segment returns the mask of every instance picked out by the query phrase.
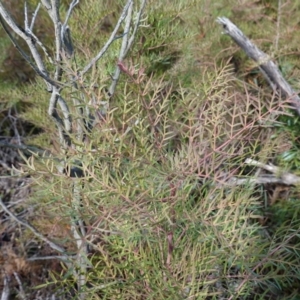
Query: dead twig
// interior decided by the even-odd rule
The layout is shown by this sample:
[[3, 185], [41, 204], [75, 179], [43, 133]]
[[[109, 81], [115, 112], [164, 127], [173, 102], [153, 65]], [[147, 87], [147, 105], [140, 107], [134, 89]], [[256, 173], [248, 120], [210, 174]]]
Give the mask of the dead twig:
[[9, 284], [10, 280], [10, 277], [6, 275], [5, 277], [4, 275], [3, 290], [1, 296], [1, 300], [8, 300], [10, 295], [10, 288]]
[[264, 184], [277, 184], [292, 185], [296, 185], [300, 184], [300, 177], [291, 173], [285, 171], [276, 166], [262, 163], [258, 161], [248, 158], [245, 162], [248, 166], [252, 166], [261, 168], [273, 174], [265, 174], [261, 176], [246, 178], [242, 178], [232, 177], [227, 181], [225, 183], [226, 186], [233, 186], [249, 184], [249, 185]]
[[25, 227], [30, 230], [33, 234], [50, 246], [53, 250], [57, 251], [60, 253], [67, 255], [66, 250], [62, 247], [53, 242], [47, 238], [42, 234], [34, 227], [26, 222], [22, 220], [13, 214], [6, 206], [3, 202], [1, 196], [0, 199], [0, 205], [5, 212], [14, 220], [19, 224]]
[[280, 93], [290, 101], [296, 110], [298, 115], [300, 115], [300, 98], [297, 94], [287, 82], [282, 75], [275, 63], [271, 60], [270, 56], [263, 52], [245, 36], [241, 30], [234, 24], [228, 19], [224, 17], [217, 18], [217, 22], [222, 25], [225, 32], [227, 34], [233, 39], [235, 43], [243, 49], [249, 57], [255, 61], [265, 77], [267, 79], [273, 90], [279, 91]]

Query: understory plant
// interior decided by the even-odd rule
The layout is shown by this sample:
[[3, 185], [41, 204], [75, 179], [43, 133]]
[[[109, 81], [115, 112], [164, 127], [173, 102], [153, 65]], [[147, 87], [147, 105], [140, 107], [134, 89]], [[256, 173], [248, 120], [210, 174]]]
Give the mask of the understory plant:
[[[27, 42], [31, 54], [19, 49], [40, 77], [20, 90], [29, 108], [20, 116], [41, 129], [39, 133], [18, 143], [5, 145], [19, 150], [24, 163], [12, 175], [30, 179], [31, 193], [27, 200], [13, 207], [1, 200], [1, 206], [16, 232], [19, 252], [12, 246], [8, 253], [9, 260], [0, 276], [8, 294], [25, 299], [122, 299], [299, 299], [299, 223], [296, 185], [293, 191], [292, 209], [280, 208], [274, 211], [269, 205], [270, 198], [263, 184], [254, 181], [269, 162], [277, 163], [284, 137], [278, 129], [285, 126], [282, 119], [293, 117], [289, 101], [267, 88], [257, 86], [240, 75], [230, 57], [220, 49], [214, 60], [205, 63], [193, 57], [193, 49], [176, 44], [176, 37], [191, 39], [196, 36], [188, 32], [185, 11], [191, 12], [192, 4], [175, 1], [173, 10], [152, 1], [115, 1], [111, 6], [93, 1], [82, 2], [74, 0], [67, 6], [55, 0], [43, 0], [36, 8], [24, 4], [25, 28], [15, 22], [0, 1], [1, 22], [18, 48], [17, 34]], [[54, 49], [43, 44], [35, 34], [35, 20], [43, 7], [54, 27]], [[32, 271], [25, 280], [26, 270]]]

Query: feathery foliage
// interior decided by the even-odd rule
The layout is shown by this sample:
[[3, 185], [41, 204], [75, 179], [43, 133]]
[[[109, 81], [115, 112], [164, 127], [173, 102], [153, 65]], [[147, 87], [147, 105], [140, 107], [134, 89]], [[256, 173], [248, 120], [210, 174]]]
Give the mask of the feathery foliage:
[[[51, 155], [27, 157], [22, 172], [32, 177], [32, 194], [24, 205], [33, 207], [26, 218], [41, 232], [72, 253], [78, 251], [74, 237], [71, 233], [69, 220], [78, 217], [85, 223], [86, 233], [84, 237], [91, 250], [87, 258], [86, 285], [80, 293], [85, 293], [85, 299], [298, 299], [300, 278], [299, 204], [298, 187], [285, 188], [286, 193], [277, 192], [278, 187], [249, 184], [239, 185], [226, 185], [231, 177], [255, 177], [257, 170], [243, 165], [246, 158], [256, 159], [264, 163], [270, 162], [293, 171], [298, 169], [298, 119], [289, 108], [287, 101], [272, 93], [259, 71], [229, 39], [220, 35], [221, 30], [215, 22], [216, 16], [227, 15], [263, 50], [271, 54], [281, 66], [285, 77], [297, 89], [298, 68], [296, 59], [298, 46], [295, 28], [299, 6], [290, 0], [280, 6], [271, 1], [242, 1], [243, 5], [236, 6], [236, 1], [220, 0], [217, 4], [206, 1], [149, 1], [134, 46], [127, 59], [121, 62], [117, 60], [121, 40], [116, 41], [96, 67], [86, 76], [83, 93], [88, 97], [104, 101], [114, 67], [118, 63], [122, 72], [115, 95], [110, 101], [105, 118], [98, 121], [91, 132], [86, 132], [88, 144], [80, 144], [75, 135], [71, 138], [79, 144], [71, 152], [70, 163], [79, 162], [85, 176], [75, 179], [56, 170], [55, 164], [64, 158], [60, 150], [55, 124], [47, 116], [48, 95], [39, 77], [11, 93], [3, 90], [0, 95], [2, 111], [6, 113], [11, 107], [16, 107], [16, 114], [32, 130], [23, 134], [25, 142], [51, 151]], [[67, 75], [74, 75], [94, 56], [110, 35], [125, 1], [109, 1], [109, 5], [90, 0], [82, 2], [70, 21], [76, 52], [76, 66], [66, 63], [63, 67]], [[40, 275], [36, 281], [29, 277], [27, 296], [56, 292], [57, 299], [77, 299], [76, 279], [64, 263], [57, 261], [47, 265], [49, 273], [45, 274], [40, 262], [34, 262], [34, 267]], [[14, 259], [22, 257], [24, 264], [16, 271], [26, 275], [30, 255], [24, 251], [9, 249], [10, 268], [15, 269]], [[19, 231], [16, 243], [24, 248], [39, 243], [29, 230]], [[82, 204], [75, 209], [72, 203], [74, 179], [79, 181]], [[42, 256], [56, 253], [43, 244], [34, 255]], [[68, 104], [76, 93], [69, 88], [63, 93]], [[72, 116], [75, 121], [80, 117], [73, 106]], [[2, 135], [9, 134], [1, 127]]]

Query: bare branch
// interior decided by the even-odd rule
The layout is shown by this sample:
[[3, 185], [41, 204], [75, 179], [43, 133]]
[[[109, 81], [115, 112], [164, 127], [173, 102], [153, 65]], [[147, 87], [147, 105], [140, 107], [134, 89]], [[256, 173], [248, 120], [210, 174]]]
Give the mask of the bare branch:
[[[71, 58], [74, 53], [74, 49], [68, 24], [71, 15], [79, 0], [72, 0], [63, 24], [60, 17], [59, 0], [41, 0], [41, 4], [45, 7], [53, 23], [55, 32], [55, 57], [52, 61], [45, 47], [33, 32], [34, 23], [40, 7], [39, 3], [30, 22], [28, 12], [27, 2], [25, 2], [24, 12], [25, 16], [25, 30], [17, 24], [5, 9], [0, 0], [0, 8], [1, 22], [10, 38], [21, 54], [30, 64], [37, 74], [44, 78], [51, 92], [51, 96], [49, 100], [48, 113], [56, 124], [62, 150], [75, 147], [84, 141], [84, 136], [88, 129], [89, 125], [87, 120], [90, 115], [87, 107], [83, 108], [86, 101], [80, 102], [80, 97], [73, 96], [73, 107], [70, 108], [69, 103], [61, 96], [62, 88], [67, 85], [61, 84], [64, 66], [69, 67], [65, 58]], [[20, 143], [16, 148], [31, 154], [32, 160], [26, 158], [20, 150], [20, 156], [26, 160], [29, 168], [36, 170], [33, 161], [35, 157], [45, 158], [45, 165], [52, 175], [54, 164], [60, 172], [71, 177], [73, 186], [71, 206], [73, 214], [70, 221], [73, 238], [77, 246], [77, 257], [67, 255], [66, 250], [44, 236], [35, 228], [10, 211], [0, 197], [0, 207], [16, 222], [30, 230], [33, 234], [46, 243], [53, 249], [57, 251], [62, 255], [39, 258], [31, 258], [27, 260], [50, 259], [57, 258], [69, 264], [69, 269], [73, 269], [77, 282], [79, 299], [86, 299], [84, 289], [86, 285], [89, 247], [87, 239], [86, 227], [81, 216], [83, 186], [87, 178], [82, 179], [85, 175], [82, 165], [72, 157], [68, 157], [69, 153], [65, 151], [63, 159], [54, 158], [45, 151], [24, 146]], [[119, 60], [123, 60], [130, 49], [133, 43], [146, 1], [142, 0], [137, 15], [136, 23], [133, 23], [133, 0], [127, 0], [119, 19], [114, 29], [106, 43], [96, 56], [84, 67], [81, 73], [70, 72], [69, 77], [70, 87], [74, 86], [83, 98], [84, 92], [77, 87], [82, 83], [76, 81], [92, 68], [103, 56], [116, 39], [123, 38], [119, 55]], [[41, 56], [37, 50], [39, 45], [55, 67], [53, 79], [49, 77]], [[26, 42], [31, 52], [33, 59], [24, 52], [19, 45], [11, 32], [15, 32]], [[75, 133], [76, 143], [71, 135], [73, 128], [71, 111], [78, 109], [78, 127]], [[120, 74], [119, 64], [115, 73], [112, 90], [114, 91]], [[117, 35], [125, 19], [126, 19], [122, 36]], [[72, 70], [72, 64], [68, 70]], [[18, 281], [17, 274], [14, 275]]]
[[36, 73], [46, 81], [46, 82], [51, 85], [47, 85], [48, 89], [48, 91], [51, 91], [51, 86], [62, 87], [62, 86], [63, 85], [56, 81], [51, 78], [46, 74], [41, 71], [31, 60], [18, 44], [7, 28], [5, 24], [2, 19], [3, 18], [0, 18], [0, 22], [2, 26], [8, 35], [10, 39], [19, 52], [22, 56], [30, 65]]
[[132, 19], [133, 6], [133, 2], [131, 2], [130, 6], [129, 6], [126, 18], [126, 20], [124, 28], [122, 44], [121, 46], [119, 58], [121, 60], [123, 60], [128, 50], [128, 43], [130, 28], [131, 23]]
[[30, 35], [41, 48], [45, 54], [51, 64], [55, 64], [54, 63], [51, 57], [46, 48], [36, 35], [29, 29], [28, 29], [27, 33]]
[[58, 102], [60, 106], [62, 112], [64, 116], [64, 123], [65, 129], [68, 133], [69, 135], [72, 131], [72, 120], [68, 105], [67, 104], [65, 100], [64, 100], [60, 94], [58, 96]]
[[33, 15], [33, 18], [30, 26], [29, 27], [28, 18], [27, 1], [25, 1], [24, 11], [25, 19], [24, 24], [25, 22], [25, 30], [26, 34], [30, 36], [41, 48], [44, 52], [49, 61], [53, 64], [53, 61], [46, 48], [34, 33], [32, 32], [35, 19], [37, 15], [40, 6], [40, 2], [38, 5]]
[[[129, 39], [129, 35], [130, 27], [132, 19], [132, 11], [133, 5], [131, 5], [128, 14], [126, 18], [126, 23], [124, 31], [124, 36], [119, 56], [119, 62], [122, 62], [128, 53], [132, 45], [137, 32], [137, 30], [139, 26], [141, 17], [144, 10], [146, 4], [146, 0], [142, 0], [141, 2], [141, 6], [138, 12], [136, 21], [134, 27], [133, 31]], [[112, 96], [115, 92], [116, 87], [120, 74], [120, 69], [118, 65], [117, 67], [112, 78], [112, 82], [110, 87], [109, 88], [109, 95]]]
[[22, 298], [20, 299], [26, 300], [26, 297], [23, 287], [21, 280], [17, 272], [14, 271], [13, 273], [15, 278], [18, 283], [19, 287], [19, 296]]
[[[131, 3], [129, 7], [128, 12], [126, 17], [126, 21], [124, 29], [124, 34], [120, 51], [118, 60], [121, 61], [123, 61], [128, 50], [128, 42], [130, 27], [132, 17], [133, 3]], [[111, 85], [109, 89], [109, 95], [111, 96], [114, 94], [117, 83], [121, 72], [119, 66], [117, 66], [115, 72], [113, 76]]]
[[28, 17], [27, 2], [26, 0], [25, 0], [24, 7], [24, 22], [25, 30], [29, 28]]
[[67, 25], [72, 12], [75, 7], [79, 2], [79, 0], [73, 0], [69, 7], [66, 17], [65, 21], [63, 25], [63, 27], [66, 27]]
[[29, 26], [30, 31], [33, 31], [34, 24], [39, 10], [41, 5], [39, 2], [36, 8], [34, 13], [33, 14], [31, 22], [30, 27]]
[[[63, 148], [67, 147], [65, 146], [70, 146], [71, 143], [70, 136], [72, 128], [72, 122], [71, 117], [67, 103], [65, 101], [60, 95], [59, 91], [54, 86], [52, 93], [52, 95], [49, 102], [48, 114], [53, 118], [57, 126], [59, 133], [60, 143]], [[61, 119], [61, 118], [57, 112], [57, 103], [59, 103], [61, 109], [65, 119]]]
[[225, 32], [227, 34], [234, 40], [236, 44], [242, 48], [250, 58], [257, 62], [258, 66], [263, 72], [263, 73], [266, 78], [270, 83], [272, 87], [278, 89], [285, 97], [290, 99], [289, 100], [295, 108], [299, 116], [300, 114], [300, 99], [297, 94], [286, 81], [283, 77], [275, 63], [271, 59], [268, 55], [263, 52], [246, 37], [239, 28], [238, 28], [228, 19], [224, 17], [217, 18], [217, 22], [222, 25]]
[[44, 52], [49, 61], [53, 64], [53, 61], [51, 57], [45, 47], [35, 34], [32, 32], [34, 24], [38, 11], [40, 7], [40, 2], [38, 5], [33, 15], [32, 21], [30, 26], [29, 27], [28, 16], [27, 1], [25, 1], [24, 12], [25, 18], [24, 16], [25, 22], [24, 20], [25, 26], [25, 30], [26, 34], [30, 36], [41, 48]]
[[39, 232], [38, 231], [38, 230], [31, 225], [15, 216], [6, 206], [3, 202], [1, 196], [0, 199], [0, 205], [5, 212], [14, 220], [19, 224], [25, 227], [30, 230], [33, 234], [46, 243], [54, 250], [58, 251], [60, 253], [66, 254], [66, 252], [64, 248], [63, 248], [51, 241]]
[[10, 289], [9, 285], [10, 277], [6, 275], [4, 277], [3, 290], [1, 296], [1, 300], [9, 300], [10, 293]]
[[222, 186], [231, 187], [235, 186], [244, 185], [249, 185], [251, 186], [259, 184], [285, 184], [282, 180], [281, 178], [278, 178], [272, 175], [262, 175], [264, 176], [245, 178], [231, 177], [229, 180], [224, 183], [223, 182], [219, 185]]
[[276, 166], [262, 163], [249, 158], [245, 160], [245, 164], [263, 169], [274, 174], [265, 174], [261, 176], [255, 177], [245, 178], [231, 177], [228, 181], [224, 182], [225, 186], [233, 186], [249, 184], [251, 185], [260, 184], [268, 184], [272, 183], [273, 184], [296, 185], [300, 184], [300, 177], [291, 173], [285, 171]]
[[50, 12], [49, 10], [49, 14], [53, 22], [55, 31], [55, 43], [56, 47], [55, 52], [56, 58], [56, 68], [54, 78], [59, 81], [61, 80], [62, 73], [62, 69], [59, 63], [61, 60], [62, 47], [61, 32], [61, 24], [59, 12], [58, 1], [56, 0], [51, 0], [51, 6], [52, 8]]
[[133, 0], [128, 0], [126, 4], [123, 9], [122, 13], [110, 37], [104, 46], [97, 55], [97, 56], [93, 58], [90, 62], [81, 72], [81, 77], [90, 70], [95, 63], [103, 56], [113, 42], [120, 37], [116, 37], [116, 35], [122, 23], [126, 17], [128, 9], [132, 3]]
[[282, 181], [280, 182], [287, 185], [296, 185], [300, 183], [300, 177], [293, 174], [287, 172], [283, 170], [276, 166], [272, 165], [264, 164], [259, 162], [252, 159], [246, 159], [245, 163], [251, 166], [255, 166], [261, 168], [262, 168], [272, 173], [278, 178]]
[[69, 262], [71, 258], [72, 259], [76, 259], [77, 256], [68, 256], [52, 255], [54, 256], [49, 256], [35, 257], [31, 257], [25, 260], [30, 262], [33, 261], [46, 260], [50, 260], [57, 259], [57, 260]]
[[2, 17], [15, 33], [21, 37], [27, 44], [36, 63], [37, 67], [33, 64], [27, 55], [21, 49], [17, 44], [15, 40], [8, 30], [4, 24], [3, 20], [0, 17], [2, 26], [9, 36], [18, 50], [21, 54], [32, 67], [46, 82], [48, 90], [51, 91], [51, 85], [57, 86], [58, 84], [48, 77], [48, 73], [42, 61], [42, 59], [35, 45], [35, 41], [27, 34], [25, 30], [17, 25], [11, 16], [7, 11], [0, 0], [0, 13]]
[[128, 42], [126, 51], [125, 55], [127, 55], [127, 53], [131, 47], [135, 38], [138, 28], [140, 24], [141, 17], [144, 11], [144, 9], [146, 5], [147, 0], [141, 0], [141, 6], [137, 15], [134, 28], [130, 38]]
[[88, 245], [86, 239], [86, 234], [85, 225], [83, 221], [80, 217], [80, 208], [82, 204], [82, 200], [80, 192], [81, 190], [81, 183], [79, 179], [75, 179], [73, 185], [73, 191], [72, 208], [76, 213], [71, 222], [72, 222], [71, 229], [75, 240], [77, 244], [78, 254], [76, 262], [77, 266], [79, 270], [77, 277], [78, 291], [81, 299], [85, 299], [81, 289], [86, 285], [87, 261], [87, 258], [89, 250]]

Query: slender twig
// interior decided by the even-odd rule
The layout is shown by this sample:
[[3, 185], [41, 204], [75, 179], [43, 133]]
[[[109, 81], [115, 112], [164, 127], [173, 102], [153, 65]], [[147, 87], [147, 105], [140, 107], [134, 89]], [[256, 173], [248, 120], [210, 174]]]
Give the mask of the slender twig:
[[17, 295], [21, 297], [21, 299], [26, 300], [26, 297], [23, 287], [21, 280], [17, 272], [14, 271], [13, 273], [15, 278], [18, 283], [19, 287], [19, 295]]
[[30, 30], [28, 30], [28, 33], [35, 41], [41, 48], [45, 54], [51, 64], [55, 64], [54, 63], [52, 59], [51, 56], [48, 52], [46, 48], [36, 35]]
[[[71, 142], [70, 136], [72, 129], [72, 121], [68, 106], [64, 99], [61, 97], [59, 91], [55, 88], [57, 87], [53, 87], [53, 89], [51, 97], [49, 102], [48, 113], [54, 120], [56, 124], [59, 131], [60, 143], [64, 149], [66, 146], [70, 146]], [[57, 112], [57, 103], [59, 103], [61, 109], [64, 117], [64, 119], [61, 118]]]
[[73, 0], [69, 7], [65, 20], [64, 24], [63, 25], [65, 28], [67, 25], [72, 12], [75, 7], [79, 2], [79, 0]]
[[24, 16], [25, 21], [24, 22], [25, 30], [26, 34], [30, 36], [41, 48], [50, 62], [51, 63], [53, 64], [53, 61], [46, 48], [36, 35], [32, 32], [35, 19], [39, 9], [40, 5], [40, 2], [38, 5], [33, 15], [33, 18], [30, 26], [29, 27], [28, 16], [27, 1], [25, 1], [24, 9], [24, 13], [25, 17]]
[[1, 196], [0, 199], [0, 205], [5, 212], [14, 220], [19, 224], [25, 227], [31, 231], [34, 235], [49, 245], [52, 249], [57, 251], [60, 253], [66, 254], [66, 252], [64, 248], [51, 241], [43, 235], [35, 228], [31, 225], [15, 216], [6, 206], [3, 202]]
[[9, 279], [11, 278], [7, 275], [2, 276], [4, 277], [3, 282], [4, 280], [3, 284], [3, 288], [1, 296], [1, 300], [9, 300], [10, 296], [10, 288], [9, 283], [11, 279]]
[[41, 3], [38, 3], [37, 7], [36, 8], [34, 14], [33, 12], [31, 23], [29, 28], [31, 32], [32, 31], [33, 31], [34, 24], [39, 10], [41, 5]]
[[57, 260], [69, 262], [71, 258], [72, 259], [76, 259], [78, 257], [74, 255], [73, 256], [71, 255], [66, 256], [52, 255], [54, 256], [49, 256], [35, 257], [31, 257], [26, 259], [26, 261], [30, 262], [34, 261], [45, 260]]
[[[141, 2], [141, 6], [137, 14], [137, 16], [131, 36], [129, 37], [130, 28], [132, 20], [132, 18], [133, 2], [130, 6], [128, 10], [128, 13], [126, 17], [126, 22], [124, 30], [122, 43], [118, 59], [119, 62], [122, 62], [125, 58], [131, 48], [137, 32], [137, 30], [140, 24], [141, 17], [142, 15], [147, 1], [146, 0], [142, 0]], [[112, 82], [108, 90], [109, 91], [109, 95], [110, 97], [114, 94], [121, 71], [119, 66], [117, 66], [114, 73], [112, 77]]]
[[139, 26], [140, 24], [141, 18], [144, 11], [145, 5], [146, 7], [147, 0], [142, 0], [141, 2], [141, 6], [137, 15], [136, 22], [135, 20], [135, 25], [132, 33], [127, 45], [126, 53], [125, 56], [129, 50], [132, 46], [134, 40]]
[[251, 185], [262, 184], [274, 184], [295, 185], [300, 185], [300, 177], [291, 173], [285, 171], [276, 166], [262, 163], [258, 161], [248, 158], [245, 162], [246, 165], [252, 166], [266, 170], [273, 174], [264, 174], [264, 175], [245, 178], [232, 177], [225, 182], [221, 182], [220, 185], [231, 186], [246, 185], [247, 184]]
[[[124, 34], [120, 51], [118, 60], [121, 61], [123, 61], [126, 55], [128, 47], [128, 43], [130, 27], [132, 17], [133, 3], [131, 3], [128, 9], [128, 12], [126, 17], [126, 21], [124, 29]], [[114, 74], [112, 78], [112, 83], [109, 89], [109, 95], [111, 96], [114, 94], [117, 83], [121, 72], [119, 66], [117, 66]]]
[[81, 72], [81, 77], [91, 69], [96, 63], [105, 53], [113, 42], [117, 39], [120, 38], [116, 36], [119, 29], [122, 23], [126, 17], [128, 9], [131, 4], [133, 0], [128, 0], [126, 4], [123, 9], [122, 13], [110, 37], [104, 46], [94, 58], [85, 66]]
[[[0, 13], [2, 17], [0, 20], [3, 27], [6, 32], [13, 43], [24, 58], [28, 62], [38, 75], [40, 75], [46, 81], [47, 85], [47, 89], [51, 91], [51, 85], [56, 85], [57, 87], [58, 83], [49, 78], [48, 73], [44, 65], [44, 64], [35, 44], [35, 43], [30, 35], [28, 35], [24, 29], [17, 25], [11, 16], [7, 11], [0, 0]], [[6, 27], [2, 19], [3, 18], [13, 31], [18, 35], [26, 42], [37, 65], [37, 67], [33, 64], [29, 58], [21, 48], [19, 47], [14, 38]]]
[[[18, 44], [15, 39], [9, 31], [3, 21], [1, 17], [0, 18], [0, 22], [3, 28], [9, 37], [13, 44], [17, 49], [23, 58], [27, 61], [34, 71], [48, 83], [53, 86], [60, 87], [64, 86], [63, 85], [49, 77], [48, 75], [43, 72], [33, 63], [29, 57]], [[51, 91], [51, 88], [48, 84], [48, 90]]]
[[246, 158], [245, 164], [265, 169], [265, 170], [274, 174], [277, 178], [281, 179], [281, 183], [288, 185], [295, 185], [300, 183], [300, 177], [291, 173], [285, 171], [276, 166], [267, 164], [264, 164], [255, 160], [248, 158], [247, 160]]
[[24, 22], [25, 30], [29, 28], [28, 17], [27, 1], [25, 0], [24, 7]]
[[58, 96], [58, 104], [59, 104], [64, 117], [64, 122], [65, 130], [70, 134], [72, 131], [72, 118], [70, 113], [69, 108], [66, 102], [60, 94]]
[[61, 60], [62, 47], [61, 32], [61, 27], [62, 27], [60, 18], [59, 9], [59, 5], [57, 0], [51, 0], [51, 4], [52, 8], [49, 12], [49, 14], [53, 22], [55, 33], [55, 43], [56, 47], [55, 52], [56, 66], [54, 78], [59, 81], [61, 80], [62, 75], [63, 71], [60, 64]]

